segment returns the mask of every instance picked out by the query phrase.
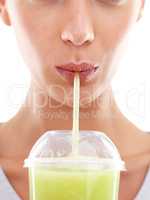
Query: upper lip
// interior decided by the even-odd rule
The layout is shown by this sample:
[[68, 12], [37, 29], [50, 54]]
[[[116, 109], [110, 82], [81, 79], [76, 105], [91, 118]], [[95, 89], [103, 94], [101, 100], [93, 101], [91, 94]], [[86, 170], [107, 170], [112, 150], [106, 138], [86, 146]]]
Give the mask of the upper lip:
[[74, 72], [80, 72], [94, 69], [99, 67], [99, 65], [97, 64], [90, 63], [84, 62], [77, 64], [78, 63], [69, 62], [71, 63], [67, 63], [62, 65], [57, 65], [56, 68], [69, 71]]

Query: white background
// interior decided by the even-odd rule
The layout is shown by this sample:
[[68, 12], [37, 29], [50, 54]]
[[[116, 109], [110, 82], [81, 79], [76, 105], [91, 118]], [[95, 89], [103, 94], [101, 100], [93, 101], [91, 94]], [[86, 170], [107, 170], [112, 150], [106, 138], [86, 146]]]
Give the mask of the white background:
[[[119, 70], [116, 75], [112, 83], [115, 95], [118, 105], [125, 116], [140, 128], [146, 131], [150, 131], [150, 11], [150, 2], [147, 2], [143, 19], [138, 23], [136, 25], [133, 31], [129, 40], [129, 45], [121, 62]], [[0, 122], [6, 121], [15, 115], [22, 103], [24, 99], [30, 83], [30, 75], [27, 69], [19, 52], [15, 37], [14, 32], [12, 28], [5, 25], [0, 20]]]

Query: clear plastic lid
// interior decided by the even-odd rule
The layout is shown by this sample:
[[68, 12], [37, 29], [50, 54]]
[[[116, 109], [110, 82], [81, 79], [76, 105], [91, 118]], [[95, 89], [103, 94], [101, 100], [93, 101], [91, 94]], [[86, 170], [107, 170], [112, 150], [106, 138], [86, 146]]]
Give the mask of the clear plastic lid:
[[38, 140], [34, 145], [30, 152], [29, 157], [25, 161], [25, 167], [48, 166], [62, 167], [69, 166], [74, 167], [78, 166], [83, 167], [90, 167], [100, 169], [110, 169], [125, 170], [125, 164], [122, 160], [118, 151], [114, 144], [104, 133], [96, 131], [88, 130], [80, 130], [79, 143], [79, 155], [76, 159], [72, 157], [72, 130], [55, 130], [53, 131], [48, 131], [38, 139]]

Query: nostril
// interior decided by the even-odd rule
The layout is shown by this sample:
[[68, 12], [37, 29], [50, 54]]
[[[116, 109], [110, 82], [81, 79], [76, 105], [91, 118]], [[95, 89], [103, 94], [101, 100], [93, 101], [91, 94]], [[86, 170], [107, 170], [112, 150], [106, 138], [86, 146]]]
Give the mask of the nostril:
[[76, 46], [80, 46], [85, 44], [90, 43], [94, 40], [94, 33], [90, 32], [86, 33], [80, 33], [76, 32], [76, 33], [63, 32], [61, 36], [61, 38], [64, 42], [68, 42], [71, 43]]

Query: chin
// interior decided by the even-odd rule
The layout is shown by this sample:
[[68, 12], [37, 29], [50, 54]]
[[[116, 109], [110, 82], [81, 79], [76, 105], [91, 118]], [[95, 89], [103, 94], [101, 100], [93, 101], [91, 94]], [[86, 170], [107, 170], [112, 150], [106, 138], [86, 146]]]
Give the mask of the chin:
[[[59, 91], [54, 90], [50, 90], [49, 95], [51, 97], [52, 101], [55, 105], [55, 108], [60, 109], [63, 107], [73, 108], [73, 92], [71, 87], [71, 89], [66, 91], [68, 91], [65, 96], [64, 93]], [[81, 91], [80, 94], [80, 108], [89, 109], [92, 105], [92, 104], [96, 99], [99, 95], [98, 93], [92, 93], [92, 91], [85, 92]], [[56, 106], [57, 104], [57, 108]]]

